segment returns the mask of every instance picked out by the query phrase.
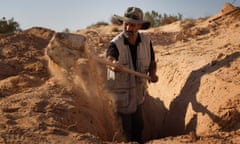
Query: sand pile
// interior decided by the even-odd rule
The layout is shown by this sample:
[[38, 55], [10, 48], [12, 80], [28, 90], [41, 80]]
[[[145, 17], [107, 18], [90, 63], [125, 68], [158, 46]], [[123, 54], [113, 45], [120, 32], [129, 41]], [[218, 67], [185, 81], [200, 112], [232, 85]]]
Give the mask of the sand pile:
[[[81, 140], [82, 135], [84, 140], [96, 141], [93, 135], [100, 137], [104, 140], [112, 141], [116, 139], [121, 141], [121, 130], [114, 114], [114, 107], [110, 98], [104, 90], [104, 86], [101, 80], [103, 73], [97, 68], [97, 64], [87, 58], [85, 51], [85, 38], [79, 35], [56, 33], [50, 30], [42, 28], [33, 28], [17, 34], [8, 36], [1, 40], [3, 47], [1, 53], [4, 58], [2, 66], [5, 71], [2, 71], [1, 90], [1, 142], [6, 143], [33, 143], [37, 141], [45, 143], [73, 143]], [[85, 139], [85, 136], [88, 132], [89, 134]], [[64, 137], [70, 136], [69, 139]]]

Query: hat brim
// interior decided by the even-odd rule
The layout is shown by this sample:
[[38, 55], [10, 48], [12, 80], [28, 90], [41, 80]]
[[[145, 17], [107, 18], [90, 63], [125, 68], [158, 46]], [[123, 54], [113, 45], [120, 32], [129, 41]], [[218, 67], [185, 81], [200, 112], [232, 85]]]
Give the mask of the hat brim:
[[123, 21], [124, 21], [137, 24], [142, 24], [141, 30], [142, 29], [146, 29], [150, 28], [151, 24], [149, 21], [141, 20], [136, 20], [131, 18], [119, 16], [118, 15], [114, 15], [113, 18], [117, 20], [121, 25]]

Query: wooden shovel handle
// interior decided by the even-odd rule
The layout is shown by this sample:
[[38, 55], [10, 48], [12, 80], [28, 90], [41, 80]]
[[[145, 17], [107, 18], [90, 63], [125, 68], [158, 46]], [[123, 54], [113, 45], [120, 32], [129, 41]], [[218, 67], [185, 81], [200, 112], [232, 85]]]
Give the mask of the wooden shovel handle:
[[[123, 71], [137, 76], [148, 79], [149, 81], [151, 78], [145, 74], [138, 72], [135, 71], [130, 69], [123, 66], [121, 67]], [[117, 67], [118, 65], [106, 60], [106, 59], [101, 58], [93, 55], [90, 56], [90, 57], [103, 64], [105, 64], [113, 67]]]

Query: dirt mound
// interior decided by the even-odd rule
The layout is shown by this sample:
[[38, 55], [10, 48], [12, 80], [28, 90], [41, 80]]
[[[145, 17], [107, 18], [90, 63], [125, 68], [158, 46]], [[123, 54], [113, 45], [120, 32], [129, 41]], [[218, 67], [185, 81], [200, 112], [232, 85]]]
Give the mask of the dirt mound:
[[[77, 31], [76, 34], [57, 33], [49, 29], [35, 27], [16, 34], [2, 36], [0, 40], [0, 64], [1, 68], [0, 75], [0, 143], [109, 143], [123, 140], [118, 119], [114, 114], [114, 105], [112, 105], [111, 98], [105, 88], [105, 66], [99, 64], [88, 56], [89, 52], [98, 56], [103, 57], [109, 41], [122, 29], [117, 26], [110, 25], [95, 27]], [[143, 106], [145, 124], [143, 135], [143, 139], [148, 143], [238, 143], [240, 132], [240, 44], [239, 40], [240, 28], [239, 10], [230, 8], [231, 12], [223, 10], [225, 14], [220, 17], [212, 17], [208, 19], [186, 20], [166, 26], [143, 31], [152, 38], [157, 60], [159, 81], [155, 84], [149, 84], [149, 94]]]
[[30, 87], [35, 87], [41, 85], [49, 76], [47, 69], [46, 60], [43, 59], [44, 55], [44, 48], [46, 47], [54, 32], [50, 30], [42, 28], [33, 28], [22, 32], [18, 33], [20, 34], [9, 35], [5, 37], [0, 39], [0, 46], [1, 50], [0, 55], [1, 60], [0, 63], [1, 68], [0, 77], [0, 97], [5, 97], [22, 91]]
[[[71, 143], [91, 141], [92, 142], [106, 140], [110, 141], [121, 140], [121, 130], [114, 115], [114, 109], [107, 93], [102, 88], [100, 72], [97, 68], [97, 64], [87, 59], [87, 55], [83, 49], [85, 48], [85, 39], [83, 36], [63, 33], [57, 33], [48, 29], [40, 28], [33, 28], [17, 34], [4, 37], [1, 41], [2, 67], [5, 71], [1, 72], [1, 99], [0, 104], [1, 113], [0, 132], [1, 134], [0, 143], [33, 143], [37, 142], [52, 143]], [[100, 139], [92, 135], [94, 135], [102, 138]]]

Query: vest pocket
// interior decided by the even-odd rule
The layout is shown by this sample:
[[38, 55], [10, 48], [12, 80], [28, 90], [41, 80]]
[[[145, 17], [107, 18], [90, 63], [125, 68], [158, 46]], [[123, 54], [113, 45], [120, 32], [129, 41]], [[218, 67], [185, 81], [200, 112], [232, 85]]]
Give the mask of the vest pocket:
[[116, 89], [112, 91], [113, 93], [113, 97], [115, 101], [116, 107], [118, 108], [127, 107], [129, 104], [129, 92], [128, 90], [118, 89], [116, 91]]
[[118, 85], [122, 85], [123, 87], [127, 86], [128, 88], [129, 84], [128, 86], [129, 82], [130, 76], [128, 73], [124, 72], [118, 72], [120, 73], [116, 73], [116, 82], [121, 83]]
[[149, 63], [148, 59], [144, 58], [140, 58], [142, 59], [139, 59], [138, 67], [139, 71], [144, 73], [148, 72], [149, 68], [150, 61]]

